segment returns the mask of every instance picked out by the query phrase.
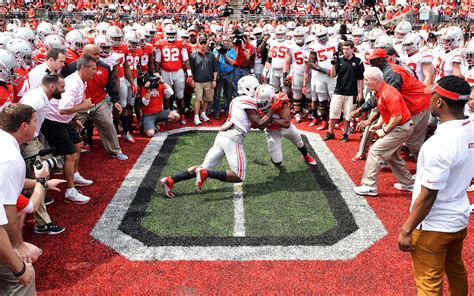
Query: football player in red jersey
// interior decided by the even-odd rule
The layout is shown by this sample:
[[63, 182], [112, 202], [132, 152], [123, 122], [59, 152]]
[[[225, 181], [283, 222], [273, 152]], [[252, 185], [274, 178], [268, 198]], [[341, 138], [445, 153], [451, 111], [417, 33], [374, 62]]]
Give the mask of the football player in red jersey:
[[69, 64], [73, 62], [78, 59], [81, 55], [83, 48], [87, 42], [86, 41], [82, 33], [78, 30], [72, 30], [66, 34], [65, 39], [67, 47], [66, 64]]
[[[141, 75], [141, 57], [144, 55], [141, 47], [140, 49], [141, 39], [140, 33], [134, 31], [130, 31], [125, 34], [124, 38], [126, 43], [128, 47], [128, 51], [126, 56], [127, 62], [131, 70], [133, 82], [138, 89], [137, 81], [137, 77]], [[133, 105], [135, 113], [137, 117], [137, 121], [140, 122], [141, 120], [139, 109], [140, 104], [137, 102], [139, 99], [139, 95], [137, 92], [134, 105]], [[133, 120], [133, 116], [129, 115], [132, 117], [128, 120]]]
[[13, 86], [14, 92], [14, 102], [17, 103], [25, 93], [29, 90], [29, 86], [28, 73], [32, 63], [33, 48], [30, 42], [20, 38], [16, 38], [9, 41], [6, 45], [6, 49], [15, 55], [18, 63], [18, 67], [15, 71], [18, 76]]
[[[128, 49], [127, 44], [123, 43], [123, 32], [118, 26], [112, 26], [107, 29], [106, 35], [112, 40], [112, 50], [117, 59], [116, 64], [118, 67], [118, 77], [120, 81], [120, 103], [123, 108], [120, 118], [122, 122], [124, 140], [131, 143], [136, 142], [131, 134], [133, 114], [133, 106], [135, 102], [135, 95], [137, 91], [136, 85], [132, 77], [132, 71], [127, 61]], [[119, 116], [116, 113], [115, 116]]]
[[[177, 40], [177, 32], [176, 28], [172, 23], [165, 26], [165, 40], [160, 41], [156, 49], [155, 53], [156, 71], [160, 71], [161, 75], [166, 83], [172, 87], [178, 104], [178, 110], [181, 116], [181, 123], [186, 125], [184, 97], [185, 77], [183, 66], [187, 71], [188, 77], [185, 81], [191, 85], [192, 79], [192, 74], [190, 69], [188, 53], [185, 45], [181, 40]], [[171, 99], [165, 99], [164, 102], [165, 109], [169, 109], [172, 104], [170, 103]]]
[[15, 69], [18, 65], [17, 66], [17, 61], [14, 55], [10, 52], [4, 49], [0, 49], [0, 112], [5, 107], [13, 102], [13, 97], [14, 93], [12, 84], [14, 83], [17, 76], [15, 73]]

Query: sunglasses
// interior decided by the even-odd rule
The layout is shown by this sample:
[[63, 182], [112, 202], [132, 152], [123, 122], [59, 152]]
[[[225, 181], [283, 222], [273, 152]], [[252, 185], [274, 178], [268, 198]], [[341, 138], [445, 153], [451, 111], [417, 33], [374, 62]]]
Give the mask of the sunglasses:
[[200, 41], [199, 44], [203, 45], [207, 44], [207, 41]]

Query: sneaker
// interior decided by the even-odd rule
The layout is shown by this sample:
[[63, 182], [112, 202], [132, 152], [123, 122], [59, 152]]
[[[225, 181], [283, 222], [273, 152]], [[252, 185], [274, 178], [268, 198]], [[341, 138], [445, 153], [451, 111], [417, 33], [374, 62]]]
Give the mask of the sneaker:
[[296, 113], [295, 118], [296, 123], [300, 123], [301, 121], [301, 114], [300, 113]]
[[367, 185], [359, 185], [361, 186], [354, 187], [354, 192], [359, 195], [376, 196], [378, 195], [378, 191], [376, 187], [369, 186]]
[[180, 123], [183, 125], [186, 125], [187, 123], [185, 115], [181, 115], [180, 119]]
[[74, 185], [76, 186], [80, 186], [84, 187], [85, 186], [89, 186], [93, 184], [93, 182], [92, 180], [88, 180], [83, 177], [80, 175], [78, 176], [74, 176]]
[[91, 149], [89, 145], [85, 144], [87, 145], [84, 145], [81, 149], [80, 153], [86, 154], [90, 154], [91, 153]]
[[323, 141], [332, 140], [330, 139], [335, 139], [335, 134], [333, 133], [327, 132], [325, 136], [323, 137]]
[[313, 118], [310, 123], [309, 126], [313, 126], [317, 125], [318, 122], [316, 118]]
[[208, 122], [210, 120], [206, 114], [207, 113], [202, 112], [200, 116], [200, 119], [205, 122]]
[[49, 196], [45, 196], [44, 200], [45, 204], [45, 205], [49, 205], [53, 203], [54, 203], [54, 198], [53, 198]]
[[199, 192], [201, 192], [203, 187], [204, 183], [208, 177], [208, 170], [203, 168], [197, 168], [196, 171], [196, 185], [198, 189]]
[[318, 131], [324, 130], [328, 128], [328, 123], [325, 121], [323, 121], [321, 125], [315, 130], [319, 130]]
[[124, 134], [123, 137], [125, 141], [131, 143], [135, 143], [135, 139], [133, 137], [130, 132], [128, 132]]
[[196, 126], [201, 125], [202, 123], [200, 120], [198, 115], [195, 115], [194, 117], [194, 121], [193, 121]]
[[344, 143], [349, 141], [348, 134], [343, 134], [342, 139], [341, 141], [344, 142]]
[[308, 153], [304, 158], [304, 161], [309, 164], [312, 165], [316, 165], [317, 163], [315, 159]]
[[52, 234], [50, 235], [62, 233], [65, 229], [64, 227], [57, 225], [56, 225], [51, 222], [51, 223], [46, 224], [41, 226], [35, 226], [33, 230], [34, 233], [37, 234]]
[[84, 204], [89, 202], [91, 198], [84, 195], [78, 190], [76, 188], [72, 188], [74, 189], [68, 193], [67, 191], [65, 194], [65, 202], [73, 202], [77, 204]]
[[366, 160], [367, 158], [368, 157], [364, 154], [357, 153], [352, 159], [353, 162], [361, 161], [362, 160]]
[[409, 185], [407, 185], [400, 183], [394, 183], [393, 187], [397, 189], [397, 190], [406, 191], [413, 191], [413, 186], [414, 188], [413, 184]]
[[115, 158], [119, 160], [128, 160], [128, 156], [122, 153], [116, 153], [118, 154], [114, 154], [110, 155], [113, 157], [111, 158]]
[[173, 179], [169, 176], [164, 178], [163, 177], [160, 181], [161, 186], [162, 185], [165, 195], [170, 198], [174, 197], [174, 193], [172, 192], [172, 188], [174, 184], [174, 183]]

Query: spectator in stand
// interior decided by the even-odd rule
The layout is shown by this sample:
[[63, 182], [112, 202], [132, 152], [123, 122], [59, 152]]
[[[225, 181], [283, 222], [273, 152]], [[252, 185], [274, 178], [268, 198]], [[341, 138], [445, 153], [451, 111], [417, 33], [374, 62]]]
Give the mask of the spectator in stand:
[[234, 65], [236, 57], [236, 53], [234, 49], [231, 45], [230, 39], [227, 35], [223, 35], [221, 41], [214, 50], [214, 54], [218, 62], [219, 68], [219, 74], [217, 79], [217, 83], [214, 94], [213, 111], [214, 109], [214, 118], [218, 121], [221, 110], [220, 107], [220, 102], [223, 89], [224, 95], [224, 110], [227, 117], [233, 93], [233, 74], [235, 70]]
[[[194, 125], [200, 125], [202, 120], [206, 122], [210, 120], [205, 113], [209, 102], [212, 102], [214, 95], [214, 91], [216, 84], [218, 69], [218, 64], [213, 54], [209, 50], [208, 41], [206, 35], [199, 36], [199, 49], [190, 54], [190, 65], [193, 76], [193, 87], [195, 92], [194, 113]], [[202, 106], [202, 111], [200, 111]]]
[[77, 60], [77, 71], [73, 74], [69, 75], [65, 80], [65, 91], [61, 97], [61, 100], [54, 99], [50, 101], [47, 115], [41, 130], [51, 147], [56, 147], [56, 153], [64, 155], [65, 159], [64, 168], [64, 174], [67, 181], [65, 196], [65, 200], [71, 201], [75, 203], [82, 204], [89, 202], [90, 198], [84, 195], [75, 188], [75, 186], [89, 186], [93, 184], [93, 181], [83, 178], [78, 171], [80, 156], [80, 152], [83, 145], [82, 140], [75, 128], [82, 129], [83, 127], [81, 123], [76, 117], [78, 111], [90, 109], [93, 105], [90, 98], [85, 99], [86, 82], [92, 79], [96, 73], [97, 67], [97, 62], [93, 57], [86, 55]]
[[370, 67], [365, 71], [364, 80], [369, 90], [376, 92], [376, 97], [377, 107], [381, 115], [377, 124], [371, 127], [372, 131], [376, 132], [379, 138], [371, 148], [367, 159], [361, 181], [362, 185], [354, 188], [355, 194], [375, 196], [378, 195], [377, 182], [382, 163], [388, 162], [395, 176], [401, 183], [395, 183], [394, 187], [400, 190], [407, 190], [412, 187], [413, 181], [410, 173], [404, 161], [400, 156], [400, 148], [407, 140], [413, 132], [413, 124], [410, 118], [411, 116], [405, 102], [397, 89], [386, 83], [382, 71], [375, 67]]

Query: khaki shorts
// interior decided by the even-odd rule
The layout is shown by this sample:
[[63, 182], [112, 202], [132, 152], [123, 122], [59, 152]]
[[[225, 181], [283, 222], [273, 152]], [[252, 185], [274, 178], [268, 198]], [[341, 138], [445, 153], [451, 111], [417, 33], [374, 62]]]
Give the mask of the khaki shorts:
[[213, 101], [214, 91], [214, 90], [211, 86], [211, 82], [204, 82], [206, 83], [199, 82], [195, 82], [195, 88], [194, 86], [195, 96], [196, 100], [200, 102], [204, 99], [204, 101], [209, 102]]
[[344, 119], [348, 121], [350, 121], [350, 117], [349, 116], [352, 111], [353, 111], [354, 107], [353, 101], [354, 97], [355, 96], [348, 96], [333, 94], [333, 95], [330, 102], [330, 119], [339, 119], [341, 115], [341, 111], [344, 115]]

